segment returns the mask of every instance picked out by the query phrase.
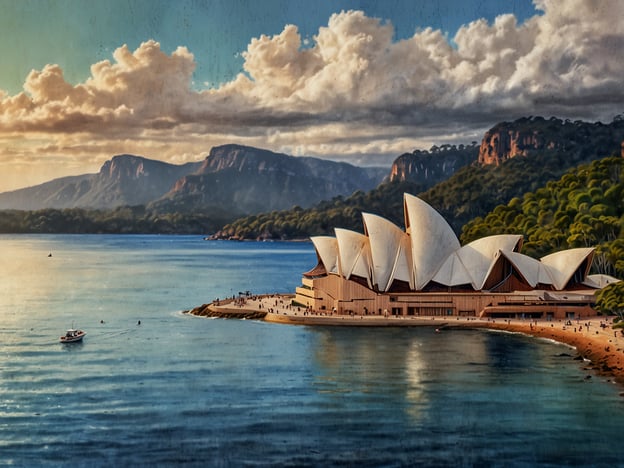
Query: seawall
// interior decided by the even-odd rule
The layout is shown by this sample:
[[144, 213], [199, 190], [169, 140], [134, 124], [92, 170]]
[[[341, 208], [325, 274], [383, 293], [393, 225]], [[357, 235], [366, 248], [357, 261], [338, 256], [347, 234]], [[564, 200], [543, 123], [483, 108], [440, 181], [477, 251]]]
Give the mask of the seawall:
[[238, 308], [233, 305], [228, 308], [228, 304], [217, 307], [212, 304], [204, 304], [189, 310], [183, 311], [183, 313], [204, 317], [212, 317], [228, 319], [241, 319], [264, 320], [268, 312], [260, 310], [256, 311], [243, 308]]

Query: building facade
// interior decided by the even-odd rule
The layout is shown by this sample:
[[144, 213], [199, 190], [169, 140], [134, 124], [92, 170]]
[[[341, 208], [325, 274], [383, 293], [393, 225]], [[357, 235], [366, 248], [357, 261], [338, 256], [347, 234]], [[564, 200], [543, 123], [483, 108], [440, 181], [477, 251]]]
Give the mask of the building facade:
[[312, 238], [318, 260], [317, 267], [303, 274], [302, 285], [296, 289], [295, 304], [318, 313], [333, 314], [437, 317], [545, 318], [550, 319], [581, 318], [594, 315], [595, 291], [618, 279], [602, 275], [589, 275], [594, 253], [594, 248], [570, 249], [549, 255], [538, 260], [520, 253], [523, 239], [521, 235], [498, 235], [481, 238], [462, 247], [448, 224], [439, 213], [419, 198], [404, 194], [405, 231], [384, 218], [368, 213], [363, 214], [364, 234], [337, 228], [335, 237], [323, 236]]

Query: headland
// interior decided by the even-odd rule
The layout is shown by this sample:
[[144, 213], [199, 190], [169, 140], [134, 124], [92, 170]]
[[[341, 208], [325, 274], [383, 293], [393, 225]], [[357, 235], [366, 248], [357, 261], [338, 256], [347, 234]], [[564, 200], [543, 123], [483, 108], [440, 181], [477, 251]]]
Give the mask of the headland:
[[430, 327], [432, 331], [441, 333], [455, 328], [496, 330], [512, 333], [520, 333], [566, 344], [576, 349], [581, 367], [588, 372], [587, 378], [591, 378], [592, 372], [624, 386], [624, 331], [613, 329], [611, 318], [602, 316], [590, 317], [579, 320], [492, 319], [473, 317], [442, 317], [363, 315], [307, 311], [303, 308], [292, 305], [293, 295], [261, 295], [214, 301], [184, 312], [197, 316], [257, 320], [275, 323], [310, 326], [387, 327]]

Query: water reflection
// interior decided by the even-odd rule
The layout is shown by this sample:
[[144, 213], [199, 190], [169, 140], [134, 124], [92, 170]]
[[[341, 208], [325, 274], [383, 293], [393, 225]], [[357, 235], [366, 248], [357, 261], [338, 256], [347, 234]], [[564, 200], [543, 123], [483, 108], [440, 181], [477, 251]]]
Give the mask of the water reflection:
[[512, 372], [516, 372], [520, 369], [530, 367], [531, 362], [535, 360], [535, 353], [539, 350], [527, 340], [519, 339], [510, 339], [508, 340], [500, 339], [500, 332], [488, 332], [484, 338], [484, 347], [487, 353], [488, 359], [494, 372], [504, 374]]
[[[314, 384], [318, 393], [339, 399], [347, 395], [351, 398], [360, 397], [369, 404], [384, 400], [386, 405], [401, 405], [400, 409], [413, 423], [428, 418], [435, 418], [436, 411], [430, 408], [433, 400], [452, 400], [461, 406], [461, 400], [499, 382], [502, 374], [516, 372], [520, 369], [530, 369], [532, 357], [530, 344], [517, 339], [506, 340], [502, 337], [481, 331], [451, 330], [436, 333], [434, 328], [397, 329], [327, 328], [313, 330], [319, 336], [314, 357], [318, 370]], [[464, 392], [449, 392], [449, 388], [461, 388]]]
[[59, 345], [63, 351], [68, 353], [77, 352], [81, 351], [84, 345], [84, 342], [80, 341], [81, 342], [69, 343], [59, 343]]
[[427, 405], [428, 400], [423, 381], [423, 376], [426, 366], [421, 353], [421, 342], [414, 340], [407, 349], [405, 365], [405, 373], [407, 385], [405, 397], [410, 404], [408, 408], [408, 413], [411, 418], [418, 421], [422, 416], [422, 408]]
[[[328, 328], [319, 330], [320, 336], [319, 344], [315, 353], [315, 358], [325, 373], [321, 377], [320, 391], [360, 392], [365, 393], [375, 392], [382, 383], [394, 382], [397, 387], [402, 381], [402, 367], [405, 359], [402, 347], [390, 336], [386, 330], [369, 330], [342, 328]], [[332, 383], [328, 388], [324, 388], [322, 383]]]
[[315, 386], [319, 393], [333, 395], [341, 399], [346, 393], [354, 400], [358, 397], [369, 405], [381, 404], [396, 408], [415, 421], [419, 420], [428, 404], [428, 397], [423, 379], [432, 367], [423, 354], [422, 350], [427, 348], [427, 339], [422, 335], [430, 330], [338, 328], [317, 329], [319, 338], [314, 357], [319, 367], [319, 372], [316, 377]]
[[51, 300], [59, 289], [57, 279], [62, 276], [61, 263], [57, 258], [47, 256], [50, 252], [43, 250], [44, 245], [34, 239], [25, 246], [23, 242], [12, 241], [3, 239], [0, 255], [0, 313], [5, 327], [11, 327], [21, 314], [31, 314], [35, 311], [33, 305]]

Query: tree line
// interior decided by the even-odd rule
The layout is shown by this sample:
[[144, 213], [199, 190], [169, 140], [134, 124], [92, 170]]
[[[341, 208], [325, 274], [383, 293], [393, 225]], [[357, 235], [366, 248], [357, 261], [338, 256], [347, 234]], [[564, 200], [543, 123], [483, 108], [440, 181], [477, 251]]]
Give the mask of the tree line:
[[546, 186], [512, 199], [506, 204], [500, 205], [483, 217], [477, 217], [463, 226], [461, 238], [463, 244], [488, 235], [507, 233], [524, 235], [523, 252], [537, 258], [559, 250], [581, 247], [596, 247], [595, 263], [598, 272], [616, 276], [624, 277], [624, 187], [622, 180], [624, 157], [609, 157], [568, 171], [561, 179], [547, 183]]
[[142, 206], [125, 207], [117, 208], [113, 210], [92, 210], [76, 208], [66, 209], [46, 209], [29, 211], [7, 210], [0, 211], [0, 233], [53, 233], [76, 234], [88, 233], [111, 234], [201, 234], [213, 232], [223, 225], [227, 220], [209, 213], [165, 213], [149, 210]]
[[296, 206], [291, 209], [243, 217], [227, 224], [215, 234], [215, 238], [226, 239], [243, 239], [284, 240], [303, 239], [318, 235], [333, 235], [336, 227], [348, 229], [362, 233], [363, 229], [361, 212], [375, 213], [400, 225], [403, 223], [403, 192], [417, 193], [423, 189], [423, 184], [406, 181], [384, 183], [369, 192], [358, 191], [347, 197], [338, 196], [307, 209]]

